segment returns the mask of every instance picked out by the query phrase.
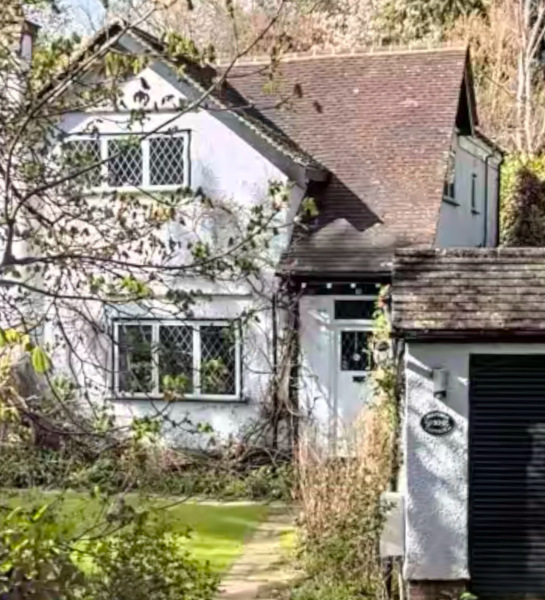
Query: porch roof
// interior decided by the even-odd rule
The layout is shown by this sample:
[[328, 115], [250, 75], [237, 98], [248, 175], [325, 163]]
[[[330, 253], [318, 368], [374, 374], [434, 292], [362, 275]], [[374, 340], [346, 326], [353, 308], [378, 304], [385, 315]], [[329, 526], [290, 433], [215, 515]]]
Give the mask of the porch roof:
[[408, 337], [466, 336], [495, 334], [506, 335], [545, 335], [545, 248], [501, 248], [489, 249], [477, 248], [473, 249], [406, 249], [397, 251], [394, 260], [392, 295], [393, 327], [395, 333]]

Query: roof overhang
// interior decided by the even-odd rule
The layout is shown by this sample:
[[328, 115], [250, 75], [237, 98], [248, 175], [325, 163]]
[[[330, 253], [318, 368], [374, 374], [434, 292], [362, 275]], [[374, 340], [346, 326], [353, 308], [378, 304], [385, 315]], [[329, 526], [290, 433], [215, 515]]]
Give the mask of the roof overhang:
[[[112, 47], [119, 47], [128, 52], [148, 55], [156, 58], [150, 66], [153, 70], [181, 92], [192, 103], [201, 108], [216, 108], [209, 113], [216, 118], [264, 156], [290, 179], [303, 187], [310, 181], [327, 181], [330, 172], [302, 151], [284, 144], [263, 126], [246, 117], [243, 110], [236, 110], [222, 102], [215, 93], [223, 83], [221, 76], [208, 87], [186, 72], [180, 78], [179, 65], [161, 55], [160, 49], [162, 45], [160, 40], [121, 21], [117, 21], [98, 32], [75, 56], [68, 67], [54, 81], [61, 84], [64, 80], [66, 85], [60, 87], [60, 93], [64, 93], [69, 87], [73, 70], [79, 68], [82, 75], [92, 69], [94, 64]], [[52, 86], [46, 86], [39, 92], [42, 96], [48, 93]]]

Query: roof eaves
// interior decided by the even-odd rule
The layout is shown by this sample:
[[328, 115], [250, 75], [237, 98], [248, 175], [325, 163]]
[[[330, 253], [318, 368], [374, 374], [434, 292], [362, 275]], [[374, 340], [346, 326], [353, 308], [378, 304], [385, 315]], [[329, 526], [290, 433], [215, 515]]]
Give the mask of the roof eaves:
[[[309, 178], [321, 180], [327, 175], [327, 169], [312, 157], [294, 145], [293, 147], [282, 141], [274, 134], [268, 131], [265, 124], [261, 123], [256, 124], [254, 120], [222, 102], [215, 94], [211, 93], [209, 97], [217, 106], [231, 115], [277, 151], [293, 162], [308, 170]], [[99, 46], [95, 53], [95, 59], [110, 46], [120, 41], [124, 35], [134, 35], [150, 52], [155, 53], [163, 46], [161, 40], [137, 27], [129, 27], [127, 23], [121, 20], [116, 20], [95, 34], [74, 56], [67, 68], [56, 78], [59, 82], [68, 77], [71, 71], [85, 56], [88, 52]], [[203, 95], [209, 90], [185, 71], [184, 78]], [[178, 68], [180, 64], [163, 56], [162, 60]], [[50, 84], [40, 91], [40, 95], [45, 94], [50, 87]], [[224, 80], [220, 79], [220, 83]]]

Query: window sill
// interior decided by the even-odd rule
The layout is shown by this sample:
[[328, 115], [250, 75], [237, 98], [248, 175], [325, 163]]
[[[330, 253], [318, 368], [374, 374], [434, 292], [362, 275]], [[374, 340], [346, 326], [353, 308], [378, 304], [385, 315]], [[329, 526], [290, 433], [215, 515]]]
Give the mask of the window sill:
[[457, 206], [456, 207], [460, 206], [460, 203], [453, 198], [447, 196], [443, 196], [443, 202], [444, 202], [453, 206]]
[[200, 403], [243, 404], [248, 403], [248, 398], [237, 396], [222, 396], [218, 395], [198, 396], [188, 396], [170, 400], [166, 400], [163, 395], [141, 394], [118, 394], [107, 397], [107, 400], [114, 402], [119, 401], [137, 401], [164, 402], [170, 404]]
[[187, 184], [179, 184], [175, 185], [155, 186], [143, 186], [139, 187], [135, 186], [115, 187], [93, 187], [84, 191], [85, 195], [93, 196], [94, 195], [101, 195], [117, 193], [118, 194], [137, 195], [159, 193], [179, 193], [186, 192], [188, 188]]

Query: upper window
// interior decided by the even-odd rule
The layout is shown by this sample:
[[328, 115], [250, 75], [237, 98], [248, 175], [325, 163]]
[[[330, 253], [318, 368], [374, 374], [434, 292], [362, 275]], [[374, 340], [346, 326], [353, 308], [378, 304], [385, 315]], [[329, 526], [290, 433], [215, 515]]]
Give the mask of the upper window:
[[194, 399], [240, 399], [241, 355], [239, 326], [237, 322], [195, 321], [180, 322], [128, 321], [115, 323], [114, 336], [114, 386], [116, 393], [133, 397], [170, 395], [174, 397]]
[[477, 197], [477, 174], [473, 172], [471, 180], [471, 210], [473, 214], [478, 214]]
[[[81, 176], [83, 183], [91, 188], [131, 190], [140, 189], [163, 190], [189, 186], [189, 137], [187, 132], [168, 135], [154, 135], [149, 137], [137, 136], [106, 135], [98, 137], [78, 136], [70, 139], [66, 145], [69, 167], [75, 171], [85, 171]], [[105, 163], [93, 169], [85, 169], [96, 163]]]
[[449, 153], [446, 175], [444, 180], [443, 197], [448, 200], [455, 200], [455, 180], [456, 154], [454, 150], [451, 150]]

